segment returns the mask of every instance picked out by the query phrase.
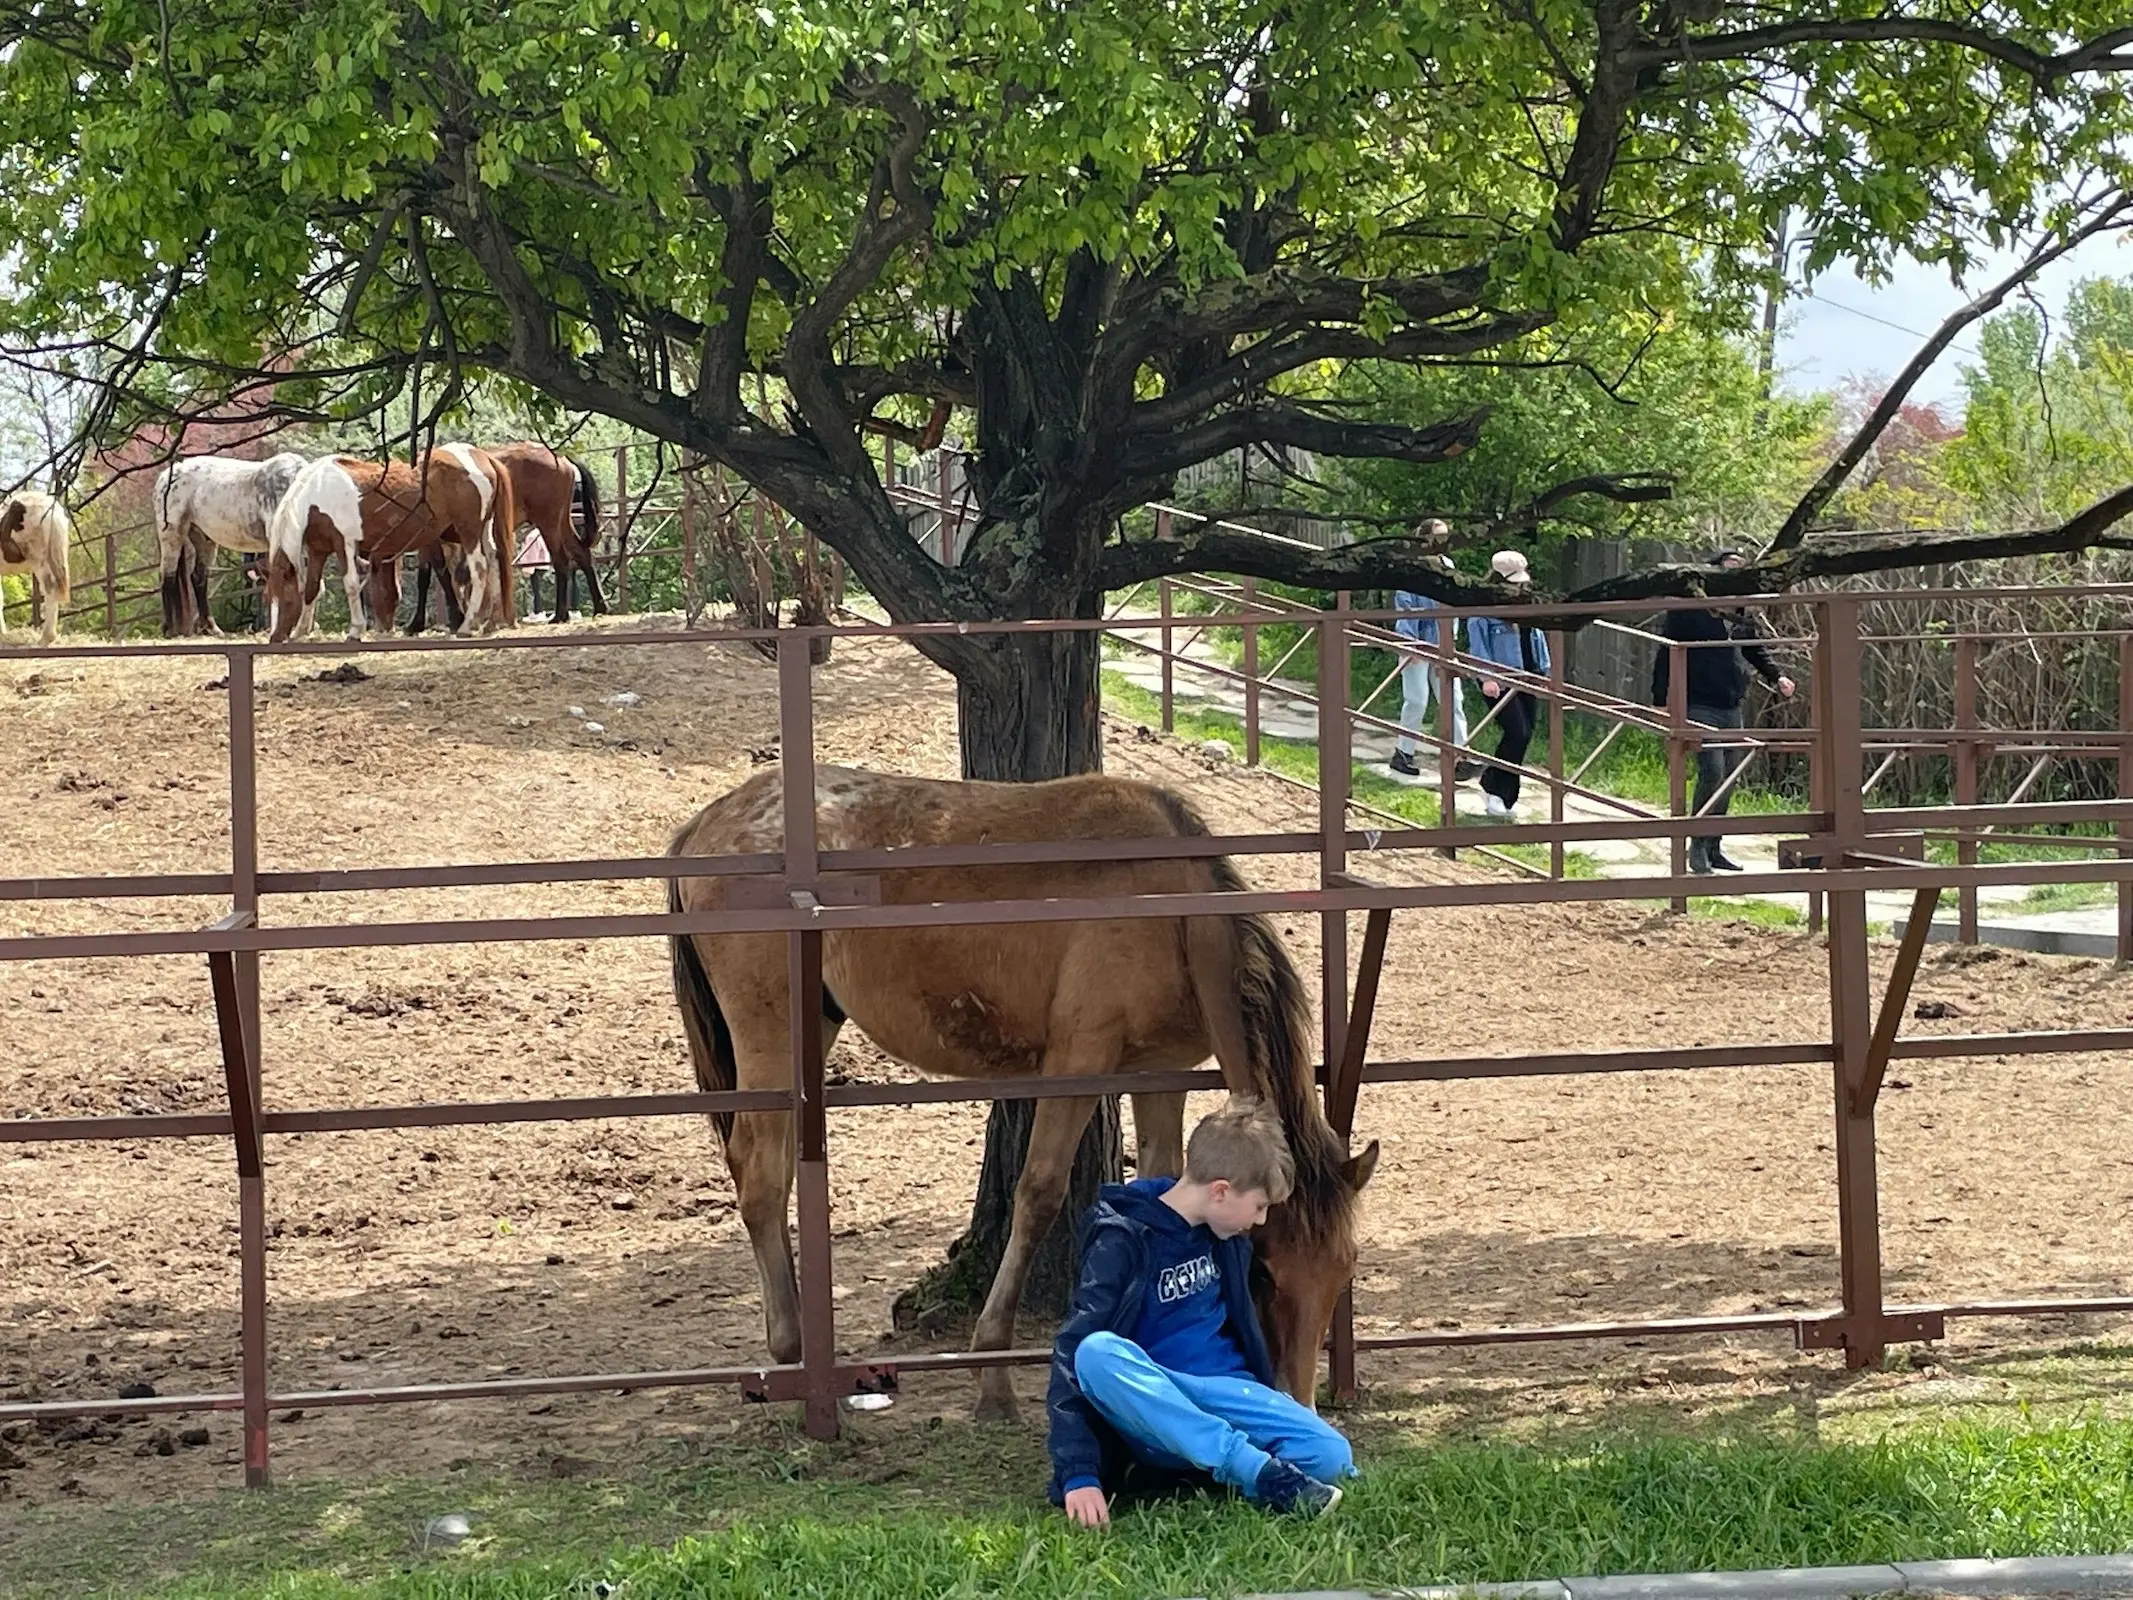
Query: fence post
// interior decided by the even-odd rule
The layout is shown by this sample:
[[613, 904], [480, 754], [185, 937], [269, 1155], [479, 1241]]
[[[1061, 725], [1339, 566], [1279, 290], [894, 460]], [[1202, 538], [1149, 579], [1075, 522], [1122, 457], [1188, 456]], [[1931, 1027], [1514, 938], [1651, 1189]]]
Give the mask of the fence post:
[[[1841, 1279], [1847, 1366], [1855, 1369], [1877, 1364], [1884, 1352], [1884, 1314], [1874, 1106], [1867, 1078], [1873, 1024], [1866, 926], [1866, 891], [1862, 888], [1829, 891], [1827, 953], [1830, 989]], [[1849, 850], [1863, 849], [1867, 833], [1862, 777], [1860, 601], [1854, 595], [1830, 595], [1817, 600], [1821, 616], [1817, 680], [1823, 687], [1820, 743], [1825, 767], [1824, 783], [1832, 825], [1827, 868], [1844, 869]]]
[[[2123, 801], [2133, 797], [2133, 635], [2122, 633], [2118, 636], [2120, 748], [2118, 762], [2118, 797]], [[2122, 878], [2117, 886], [2116, 961], [2122, 965], [2133, 961], [2133, 882]], [[2116, 827], [2122, 859], [2128, 856], [2127, 842], [2133, 839], [2133, 821], [2121, 816]]]
[[[1563, 697], [1566, 684], [1565, 648], [1567, 635], [1558, 629], [1548, 633], [1550, 657], [1550, 745], [1549, 770], [1551, 775], [1550, 820], [1558, 825], [1565, 820], [1566, 797], [1563, 787], [1567, 714]], [[1566, 873], [1566, 846], [1558, 838], [1550, 845], [1550, 877], [1559, 881]]]
[[[1457, 780], [1458, 750], [1455, 744], [1455, 697], [1462, 692], [1454, 669], [1456, 620], [1440, 613], [1433, 648], [1436, 658], [1430, 669], [1435, 675], [1438, 746], [1436, 758], [1439, 789], [1440, 827], [1453, 827], [1458, 825]], [[1444, 846], [1439, 853], [1447, 859], [1456, 858], [1456, 847]]]
[[[238, 1132], [240, 1227], [240, 1335], [244, 1455], [247, 1487], [262, 1488], [269, 1484], [267, 1301], [262, 1154], [258, 1146], [258, 1118], [263, 1110], [259, 953], [236, 952], [223, 973], [216, 974], [227, 1067], [234, 1129]], [[256, 925], [258, 908], [256, 744], [254, 654], [241, 647], [227, 654], [226, 690], [229, 716], [232, 895], [231, 925]], [[240, 1064], [227, 1060], [233, 1036], [241, 1052]]]
[[[1173, 592], [1170, 578], [1158, 578], [1159, 614], [1166, 621], [1160, 632], [1161, 646], [1159, 658], [1160, 686], [1160, 724], [1164, 732], [1174, 732], [1174, 629], [1167, 624], [1173, 613]], [[1174, 537], [1170, 511], [1160, 508], [1156, 511], [1156, 539], [1168, 542]], [[942, 501], [944, 519], [946, 501], [944, 492]]]
[[698, 491], [694, 473], [684, 469], [682, 482], [681, 525], [684, 626], [694, 628], [698, 613], [697, 533], [700, 513]]
[[[788, 969], [799, 1260], [798, 1279], [806, 1433], [815, 1439], [835, 1438], [839, 1432], [835, 1371], [836, 1360], [822, 1025], [822, 942], [820, 932], [801, 930], [788, 934]], [[818, 878], [810, 639], [798, 630], [781, 634], [777, 641], [783, 817], [783, 885], [792, 904], [815, 889]]]
[[[1669, 815], [1676, 822], [1688, 816], [1689, 808], [1687, 774], [1688, 733], [1687, 726], [1688, 649], [1681, 641], [1670, 642], [1667, 712], [1669, 727], [1668, 743]], [[1688, 862], [1688, 838], [1678, 834], [1670, 840], [1670, 875], [1678, 879], [1686, 874]], [[1688, 897], [1677, 894], [1669, 899], [1670, 910], [1679, 915], [1688, 912]]]
[[939, 553], [938, 559], [943, 566], [951, 565], [953, 538], [950, 528], [951, 508], [951, 493], [948, 472], [950, 457], [946, 446], [938, 446], [935, 451]]
[[[1953, 751], [1955, 801], [1958, 806], [1974, 806], [1978, 798], [1978, 747], [1975, 740], [1961, 735], [1977, 728], [1978, 638], [1965, 634], [1955, 641], [1954, 723], [1958, 732]], [[1975, 945], [1979, 938], [1979, 908], [1977, 887], [1966, 884], [1958, 889], [1958, 943]], [[1956, 854], [1958, 865], [1975, 866], [1979, 853], [1976, 838], [1966, 837], [1957, 841]], [[1961, 826], [1967, 834], [1972, 826], [1965, 821]]]
[[107, 637], [115, 640], [118, 636], [116, 582], [117, 563], [115, 531], [108, 531], [103, 535], [105, 628]]
[[614, 511], [614, 575], [615, 609], [619, 612], [627, 609], [628, 536], [632, 521], [628, 482], [628, 449], [627, 445], [615, 447], [616, 489]]
[[[1260, 758], [1260, 699], [1258, 623], [1247, 620], [1242, 626], [1243, 648], [1245, 761], [1248, 766], [1256, 766]], [[1247, 615], [1257, 607], [1257, 587], [1255, 579], [1247, 577], [1243, 581], [1243, 602]]]
[[[1320, 802], [1321, 887], [1332, 887], [1347, 867], [1346, 834], [1347, 805], [1352, 775], [1352, 722], [1348, 709], [1349, 647], [1348, 593], [1337, 592], [1335, 610], [1322, 615], [1318, 625], [1317, 729]], [[1348, 1011], [1348, 932], [1346, 912], [1321, 912], [1322, 941], [1321, 1002], [1323, 1060], [1329, 1081], [1345, 1054]], [[1344, 1381], [1352, 1387], [1354, 1361], [1352, 1288], [1345, 1288], [1331, 1321], [1332, 1352], [1330, 1374], [1337, 1392]]]

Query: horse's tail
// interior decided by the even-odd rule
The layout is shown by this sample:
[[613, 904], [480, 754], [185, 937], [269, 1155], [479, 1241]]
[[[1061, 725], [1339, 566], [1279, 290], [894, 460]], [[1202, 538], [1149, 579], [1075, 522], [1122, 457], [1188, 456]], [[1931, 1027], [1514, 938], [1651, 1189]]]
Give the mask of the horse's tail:
[[50, 575], [50, 581], [60, 605], [64, 606], [71, 597], [71, 572], [70, 557], [74, 534], [72, 519], [63, 506], [55, 498], [46, 512], [49, 547], [46, 558]]
[[587, 552], [591, 553], [597, 550], [600, 534], [598, 489], [594, 478], [583, 462], [565, 455], [564, 460], [572, 467], [574, 476], [573, 504], [579, 520], [578, 534]]
[[[706, 1093], [732, 1090], [737, 1084], [737, 1066], [731, 1034], [691, 934], [670, 935], [673, 981], [698, 1085]], [[714, 1113], [712, 1118], [722, 1140], [731, 1138], [733, 1112]], [[668, 883], [668, 910], [682, 911], [680, 879]]]
[[500, 626], [514, 625], [516, 621], [515, 596], [515, 539], [519, 516], [510, 475], [491, 457], [490, 468], [495, 478], [495, 491], [491, 503], [490, 534], [494, 549], [496, 568], [496, 623]]

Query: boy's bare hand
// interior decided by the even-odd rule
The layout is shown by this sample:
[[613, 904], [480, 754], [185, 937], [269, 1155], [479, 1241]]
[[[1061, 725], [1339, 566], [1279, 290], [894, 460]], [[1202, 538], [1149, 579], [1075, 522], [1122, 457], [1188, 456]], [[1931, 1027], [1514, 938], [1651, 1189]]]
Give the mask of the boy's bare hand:
[[1069, 1520], [1080, 1526], [1090, 1528], [1103, 1528], [1109, 1525], [1108, 1501], [1101, 1487], [1086, 1486], [1069, 1491], [1064, 1497], [1064, 1508]]

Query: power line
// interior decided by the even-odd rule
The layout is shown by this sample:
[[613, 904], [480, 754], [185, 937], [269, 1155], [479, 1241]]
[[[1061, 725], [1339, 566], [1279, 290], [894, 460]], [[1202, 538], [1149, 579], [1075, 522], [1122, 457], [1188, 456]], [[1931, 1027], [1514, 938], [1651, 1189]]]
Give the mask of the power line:
[[[1808, 289], [1804, 297], [1835, 309], [1908, 335], [1922, 341], [1932, 338], [1931, 334], [1876, 314], [1827, 297]], [[1981, 351], [1971, 345], [1952, 341], [1948, 347], [1980, 360], [1984, 359]]]

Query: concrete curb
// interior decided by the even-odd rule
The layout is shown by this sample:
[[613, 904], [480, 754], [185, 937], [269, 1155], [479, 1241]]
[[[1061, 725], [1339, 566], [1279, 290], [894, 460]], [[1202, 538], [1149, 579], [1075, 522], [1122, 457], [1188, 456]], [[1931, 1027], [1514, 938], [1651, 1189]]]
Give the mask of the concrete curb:
[[[1980, 943], [2039, 954], [2114, 959], [2117, 947], [2114, 934], [2054, 927], [2038, 927], [1980, 921], [1978, 932]], [[1936, 920], [1927, 933], [1928, 944], [1955, 943], [1956, 930], [1952, 923]], [[1891, 922], [1891, 937], [1902, 938], [1909, 919], [1900, 917]]]
[[1852, 1600], [1852, 1596], [1945, 1595], [1977, 1600], [2037, 1596], [2133, 1596], [2133, 1555], [1958, 1560], [1760, 1571], [1630, 1575], [1403, 1588], [1374, 1591], [1349, 1590], [1249, 1595], [1241, 1600], [1490, 1600]]

